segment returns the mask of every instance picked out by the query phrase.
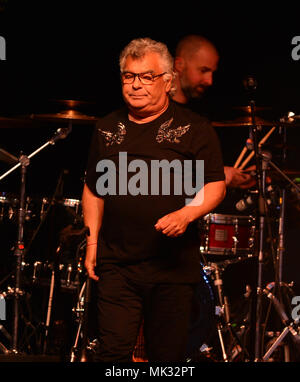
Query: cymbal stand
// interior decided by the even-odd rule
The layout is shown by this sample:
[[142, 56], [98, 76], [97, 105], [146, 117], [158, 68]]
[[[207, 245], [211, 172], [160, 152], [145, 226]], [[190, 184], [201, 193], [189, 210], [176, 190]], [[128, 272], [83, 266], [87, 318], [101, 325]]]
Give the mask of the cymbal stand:
[[283, 282], [282, 276], [283, 264], [283, 259], [285, 248], [284, 236], [285, 216], [286, 193], [286, 192], [285, 188], [284, 190], [283, 188], [281, 191], [280, 199], [279, 204], [280, 202], [280, 212], [278, 226], [278, 238], [277, 255], [276, 259], [278, 275], [278, 279], [279, 285]]
[[24, 252], [25, 248], [23, 238], [24, 240], [25, 198], [26, 170], [30, 162], [29, 160], [49, 145], [54, 145], [57, 140], [66, 138], [66, 136], [71, 132], [72, 127], [70, 122], [68, 128], [62, 128], [58, 129], [54, 136], [48, 141], [28, 156], [22, 154], [19, 159], [19, 162], [4, 174], [0, 176], [0, 181], [19, 167], [21, 167], [20, 203], [18, 218], [18, 230], [16, 247], [13, 255], [16, 256], [16, 262], [14, 274], [15, 274], [15, 286], [13, 292], [14, 303], [13, 306], [13, 328], [11, 352], [16, 354], [19, 353], [18, 344], [19, 321], [20, 313], [19, 309], [20, 307], [20, 298], [23, 294], [23, 291], [21, 290], [22, 272]]
[[14, 306], [14, 322], [13, 327], [12, 348], [12, 352], [18, 353], [18, 336], [19, 314], [19, 299], [23, 292], [21, 289], [21, 272], [23, 259], [24, 249], [24, 241], [23, 241], [25, 210], [24, 211], [25, 199], [25, 187], [26, 169], [29, 164], [29, 159], [25, 155], [21, 155], [20, 159], [21, 169], [21, 179], [20, 202], [18, 222], [18, 234], [17, 243], [14, 254], [16, 257], [15, 285]]
[[229, 362], [229, 359], [226, 351], [225, 344], [222, 332], [223, 330], [223, 326], [220, 317], [224, 312], [225, 310], [226, 323], [229, 317], [228, 306], [227, 304], [225, 308], [225, 306], [223, 292], [223, 287], [222, 289], [223, 282], [220, 274], [220, 270], [218, 264], [214, 263], [212, 263], [212, 268], [214, 276], [214, 285], [216, 286], [218, 297], [219, 307], [221, 308], [219, 314], [216, 316], [218, 316], [217, 323], [217, 331], [221, 348], [223, 360], [225, 362]]
[[[278, 235], [278, 241], [276, 261], [276, 269], [277, 277], [279, 284], [282, 283], [282, 276], [283, 258], [285, 250], [284, 234], [285, 218], [286, 196], [286, 189], [282, 187], [280, 194], [279, 200], [280, 210], [279, 216]], [[300, 194], [300, 189], [299, 185], [292, 181], [276, 164], [271, 161], [271, 157], [262, 153], [260, 155], [263, 161], [267, 162], [269, 166], [276, 170], [277, 173], [289, 183], [293, 186], [293, 189]]]
[[[70, 362], [75, 362], [77, 358], [81, 362], [88, 362], [88, 357], [87, 350], [93, 350], [93, 347], [97, 344], [89, 342], [88, 323], [89, 325], [89, 311], [90, 309], [92, 281], [89, 277], [87, 277], [81, 288], [78, 297], [76, 308], [73, 308], [73, 312], [75, 312], [77, 317], [78, 325], [74, 344], [71, 350], [71, 355]], [[86, 238], [78, 245], [76, 254], [77, 264], [79, 261], [79, 252], [86, 248]], [[81, 336], [81, 350], [79, 354], [79, 339]], [[86, 226], [87, 235], [89, 236], [89, 231]]]
[[265, 197], [265, 182], [267, 165], [265, 161], [262, 161], [259, 155], [260, 150], [257, 136], [258, 126], [256, 125], [255, 106], [255, 102], [252, 98], [250, 101], [251, 117], [251, 121], [252, 123], [250, 127], [251, 137], [253, 141], [253, 147], [256, 165], [256, 176], [259, 194], [258, 200], [259, 234], [258, 259], [257, 288], [256, 320], [255, 327], [255, 342], [254, 357], [257, 362], [261, 357], [261, 326], [262, 304], [262, 278], [263, 274], [264, 252], [264, 236], [267, 205]]
[[282, 322], [285, 326], [283, 330], [276, 340], [264, 355], [262, 358], [262, 361], [267, 361], [275, 350], [289, 333], [292, 335], [292, 339], [300, 350], [300, 338], [297, 331], [299, 323], [299, 317], [295, 320], [290, 320], [285, 312], [284, 307], [276, 297], [271, 291], [273, 287], [268, 285], [263, 291], [263, 292], [272, 302]]

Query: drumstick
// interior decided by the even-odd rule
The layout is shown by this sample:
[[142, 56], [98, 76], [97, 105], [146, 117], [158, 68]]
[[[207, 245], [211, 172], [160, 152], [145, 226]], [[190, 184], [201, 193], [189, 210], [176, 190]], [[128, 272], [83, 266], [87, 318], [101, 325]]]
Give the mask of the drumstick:
[[[269, 131], [261, 140], [258, 145], [260, 148], [262, 144], [263, 145], [273, 132], [275, 130], [276, 126], [273, 126]], [[251, 159], [254, 155], [254, 150], [252, 150], [248, 157], [247, 157], [239, 168], [240, 169], [242, 170], [245, 166]]]
[[248, 149], [246, 146], [245, 146], [241, 152], [233, 167], [235, 168], [239, 168], [238, 167], [242, 159], [246, 153]]

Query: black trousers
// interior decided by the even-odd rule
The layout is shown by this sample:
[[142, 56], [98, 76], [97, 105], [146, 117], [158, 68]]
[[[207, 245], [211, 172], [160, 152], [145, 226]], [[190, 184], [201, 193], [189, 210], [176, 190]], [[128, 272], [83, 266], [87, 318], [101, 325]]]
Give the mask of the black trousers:
[[144, 320], [145, 349], [149, 362], [162, 361], [168, 362], [185, 360], [190, 314], [195, 284], [155, 284], [138, 282], [129, 280], [114, 268], [102, 273], [98, 282], [97, 305], [98, 325], [99, 351], [96, 358], [97, 362], [131, 362], [133, 352], [142, 320]]

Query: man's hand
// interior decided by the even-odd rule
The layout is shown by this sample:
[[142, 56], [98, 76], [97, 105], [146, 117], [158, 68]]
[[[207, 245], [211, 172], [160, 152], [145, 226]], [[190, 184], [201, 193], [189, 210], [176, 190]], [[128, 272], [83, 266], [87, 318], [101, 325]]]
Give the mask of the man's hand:
[[170, 237], [176, 237], [182, 235], [186, 231], [188, 224], [203, 216], [214, 209], [225, 197], [226, 191], [225, 181], [222, 180], [208, 183], [199, 191], [190, 203], [182, 208], [164, 216], [157, 221], [155, 225], [155, 229]]
[[225, 166], [224, 169], [225, 176], [226, 180], [226, 184], [228, 187], [246, 189], [253, 187], [256, 183], [255, 177], [254, 177], [250, 174], [251, 170], [250, 168], [243, 170], [242, 170], [232, 167]]
[[99, 277], [95, 273], [94, 268], [95, 270], [96, 263], [97, 247], [98, 235], [102, 222], [103, 213], [104, 209], [104, 199], [100, 198], [93, 194], [85, 183], [83, 191], [82, 200], [83, 214], [85, 226], [89, 228], [89, 235], [87, 239], [85, 265], [88, 275], [92, 279], [98, 281]]
[[199, 212], [198, 214], [199, 209], [198, 207], [192, 206], [187, 205], [187, 206], [166, 215], [159, 219], [155, 225], [155, 229], [170, 237], [177, 237], [182, 235], [186, 230], [188, 225], [193, 221], [198, 218]]
[[185, 207], [181, 209], [166, 215], [159, 219], [155, 225], [156, 230], [161, 232], [167, 236], [172, 237], [177, 237], [181, 235], [185, 232], [188, 224], [192, 221], [189, 212], [186, 208], [193, 208], [191, 207]]

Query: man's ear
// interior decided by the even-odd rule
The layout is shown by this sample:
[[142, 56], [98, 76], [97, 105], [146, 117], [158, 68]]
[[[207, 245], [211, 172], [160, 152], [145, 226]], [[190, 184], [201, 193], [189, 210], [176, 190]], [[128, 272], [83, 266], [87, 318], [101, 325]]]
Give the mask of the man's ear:
[[174, 62], [174, 67], [175, 71], [179, 72], [180, 73], [182, 72], [185, 66], [185, 62], [183, 57], [175, 57]]

